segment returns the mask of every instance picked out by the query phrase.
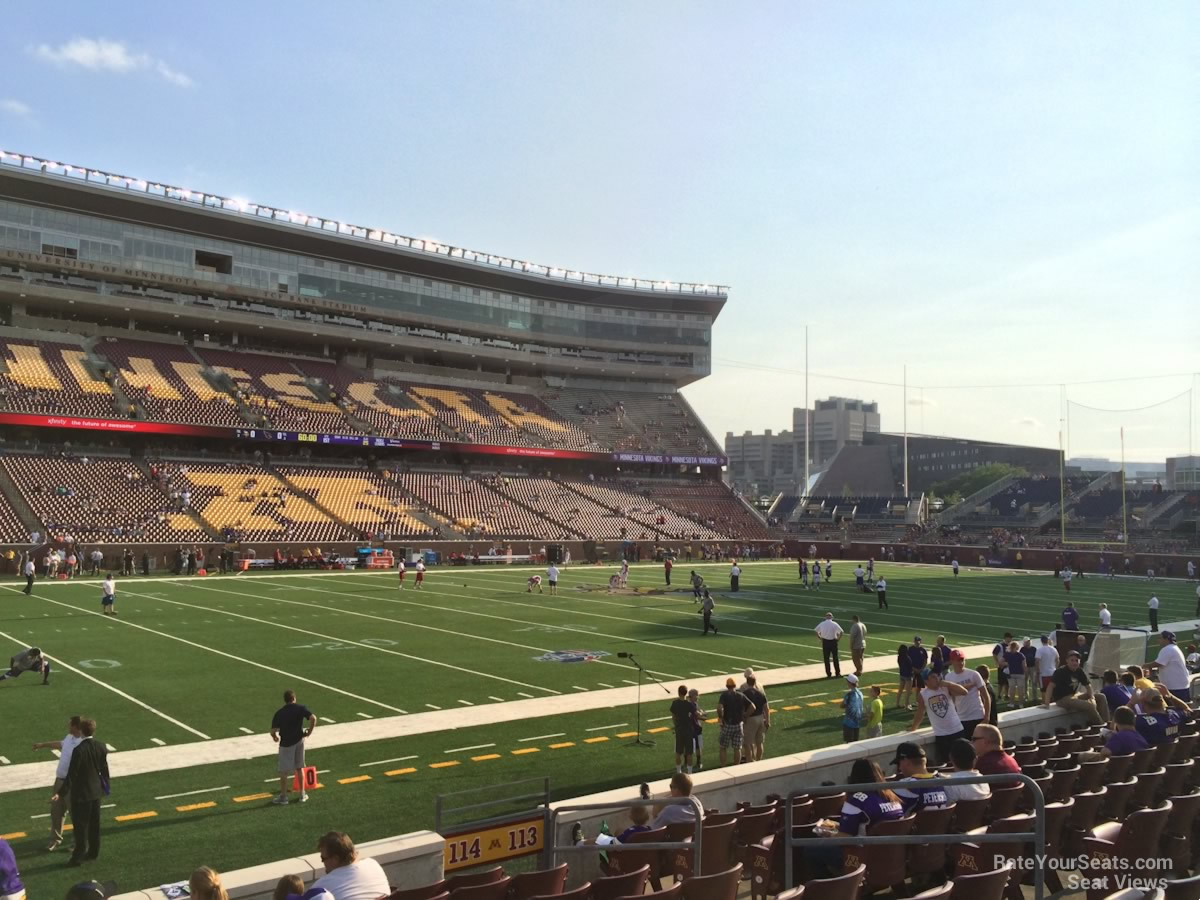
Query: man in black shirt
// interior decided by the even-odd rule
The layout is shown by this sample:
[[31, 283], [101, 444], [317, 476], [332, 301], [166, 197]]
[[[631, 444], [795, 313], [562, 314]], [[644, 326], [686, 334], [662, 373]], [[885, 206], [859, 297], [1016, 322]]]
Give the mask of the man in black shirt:
[[688, 773], [692, 772], [692, 755], [694, 736], [693, 716], [696, 706], [687, 699], [688, 691], [686, 685], [681, 685], [678, 690], [678, 697], [672, 701], [670, 708], [675, 734], [675, 764], [676, 772], [682, 772], [685, 766]]
[[[306, 802], [308, 798], [305, 788], [302, 771], [305, 767], [304, 752], [304, 739], [311, 734], [317, 723], [315, 715], [305, 706], [297, 703], [294, 691], [288, 689], [284, 694], [285, 705], [276, 712], [272, 720], [271, 737], [279, 745], [278, 766], [280, 777], [280, 794], [271, 802], [276, 805], [286, 805], [288, 801], [288, 790], [289, 778], [294, 772], [300, 791], [299, 802]], [[309, 727], [303, 728], [306, 721]]]
[[1109, 710], [1107, 700], [1104, 695], [1095, 693], [1092, 688], [1088, 676], [1082, 667], [1080, 653], [1071, 650], [1067, 655], [1066, 664], [1058, 668], [1051, 677], [1043, 699], [1044, 706], [1048, 709], [1052, 701], [1060, 707], [1069, 711], [1083, 714], [1088, 719], [1088, 724], [1099, 725], [1109, 721]]
[[733, 678], [727, 678], [726, 689], [720, 696], [717, 709], [720, 726], [719, 746], [721, 767], [727, 765], [727, 752], [731, 747], [733, 751], [733, 763], [738, 763], [741, 759], [741, 750], [744, 738], [743, 727], [743, 720], [751, 704], [744, 695], [736, 690], [736, 683]]
[[755, 676], [749, 674], [746, 678], [746, 684], [741, 692], [749, 704], [743, 724], [744, 747], [744, 761], [759, 761], [763, 755], [766, 730], [770, 728], [768, 699], [758, 684]]

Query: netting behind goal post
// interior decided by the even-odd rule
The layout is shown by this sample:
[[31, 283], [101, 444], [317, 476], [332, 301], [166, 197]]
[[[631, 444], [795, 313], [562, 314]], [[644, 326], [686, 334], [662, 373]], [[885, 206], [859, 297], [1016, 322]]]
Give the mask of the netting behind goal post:
[[[1164, 470], [1166, 457], [1189, 455], [1192, 446], [1193, 392], [1191, 388], [1146, 404], [1144, 386], [1142, 391], [1125, 390], [1085, 402], [1064, 395], [1063, 443], [1064, 477], [1059, 527], [1065, 544], [1123, 546], [1146, 524], [1145, 516], [1153, 508], [1155, 484], [1166, 487]], [[1120, 401], [1133, 404], [1142, 399], [1143, 404], [1120, 406]]]

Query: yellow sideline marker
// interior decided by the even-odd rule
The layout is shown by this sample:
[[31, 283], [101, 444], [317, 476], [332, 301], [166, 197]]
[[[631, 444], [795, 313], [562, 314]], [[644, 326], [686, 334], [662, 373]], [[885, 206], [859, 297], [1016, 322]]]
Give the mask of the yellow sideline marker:
[[405, 768], [387, 771], [383, 774], [387, 776], [396, 776], [414, 773], [418, 770], [414, 767]]
[[575, 746], [575, 742], [563, 742], [549, 745], [550, 749], [560, 749], [567, 748]]
[[364, 781], [371, 780], [371, 775], [359, 775], [361, 776], [347, 777], [349, 778], [338, 779], [338, 783], [343, 785], [348, 784], [356, 783]]
[[665, 726], [661, 726], [654, 728], [648, 729], [648, 734], [655, 734], [665, 732], [671, 729]]
[[430, 764], [429, 767], [437, 769], [451, 767], [460, 765], [460, 761], [454, 760]]
[[534, 747], [524, 748], [513, 750], [511, 751], [512, 755], [521, 755], [533, 753], [540, 752], [540, 748]]
[[634, 737], [638, 736], [638, 732], [634, 731], [630, 732], [624, 732], [614, 735], [619, 739]]
[[178, 812], [185, 812], [216, 807], [217, 803], [214, 801], [207, 801], [199, 803], [180, 806], [175, 807]]
[[233, 798], [234, 802], [241, 803], [264, 799], [274, 796], [271, 792], [265, 792], [263, 793], [252, 794]]
[[490, 760], [499, 758], [502, 756], [497, 753], [493, 753], [484, 755], [472, 757], [472, 761], [477, 762]]
[[147, 811], [143, 812], [116, 816], [115, 819], [117, 822], [121, 822], [157, 817], [158, 813], [154, 811]]
[[606, 742], [610, 739], [606, 736], [599, 736], [585, 739], [584, 743], [590, 744], [604, 742]]

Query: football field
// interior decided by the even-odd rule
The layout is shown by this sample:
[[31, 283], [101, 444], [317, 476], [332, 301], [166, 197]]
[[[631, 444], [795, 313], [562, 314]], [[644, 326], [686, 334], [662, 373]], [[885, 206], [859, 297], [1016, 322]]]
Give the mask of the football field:
[[[436, 794], [547, 775], [557, 798], [667, 775], [671, 767], [665, 691], [647, 680], [641, 735], [661, 742], [656, 748], [638, 747], [634, 707], [588, 704], [583, 695], [637, 684], [637, 672], [618, 653], [631, 652], [671, 690], [689, 680], [818, 662], [821, 654], [813, 629], [827, 609], [846, 627], [855, 612], [868, 626], [868, 655], [890, 672], [898, 644], [943, 633], [951, 646], [991, 644], [1005, 631], [1034, 637], [1054, 626], [1067, 595], [1051, 577], [967, 570], [956, 579], [942, 567], [884, 565], [890, 610], [854, 588], [851, 562], [834, 562], [834, 578], [817, 592], [801, 590], [794, 561], [745, 563], [740, 593], [728, 593], [727, 564], [679, 564], [667, 589], [660, 565], [633, 567], [627, 592], [607, 593], [612, 566], [564, 568], [557, 596], [526, 592], [527, 568], [430, 568], [423, 591], [397, 589], [396, 573], [273, 573], [216, 577], [118, 579], [117, 618], [101, 617], [98, 578], [38, 585], [30, 598], [11, 580], [0, 594], [0, 642], [12, 653], [37, 644], [54, 660], [50, 687], [32, 673], [0, 683], [0, 786], [5, 768], [52, 758], [31, 744], [60, 738], [72, 713], [97, 718], [100, 738], [117, 752], [178, 748], [174, 766], [116, 780], [104, 823], [106, 849], [93, 875], [120, 879], [122, 890], [180, 879], [201, 862], [228, 868], [311, 851], [316, 834], [335, 827], [363, 840], [432, 826]], [[205, 751], [231, 739], [262, 742], [285, 688], [293, 688], [326, 728], [433, 712], [445, 716], [446, 728], [381, 739], [351, 740], [310, 753], [324, 786], [305, 807], [282, 810], [269, 805], [274, 759], [266, 755], [202, 764]], [[764, 676], [776, 715], [768, 756], [839, 742], [841, 682], [780, 683]], [[1076, 581], [1072, 595], [1085, 629], [1095, 622], [1099, 602], [1108, 602], [1117, 625], [1146, 625], [1146, 599], [1157, 590], [1163, 622], [1188, 619], [1194, 611], [1194, 586], [1184, 582], [1107, 581], [1092, 577]], [[10, 835], [30, 885], [52, 893], [74, 882], [60, 855], [44, 853], [47, 786], [3, 794], [0, 834]], [[686, 579], [693, 566], [713, 589], [719, 634], [705, 636]], [[501, 704], [574, 696], [579, 711], [504, 718]], [[886, 732], [901, 730], [910, 717], [890, 712]]]

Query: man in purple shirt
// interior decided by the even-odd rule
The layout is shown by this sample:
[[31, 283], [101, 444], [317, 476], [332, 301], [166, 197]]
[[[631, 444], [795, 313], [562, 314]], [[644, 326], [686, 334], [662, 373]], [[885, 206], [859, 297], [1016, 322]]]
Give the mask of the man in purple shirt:
[[1138, 731], [1136, 727], [1136, 716], [1132, 708], [1123, 705], [1112, 712], [1115, 730], [1103, 748], [1098, 751], [1105, 756], [1119, 756], [1131, 754], [1138, 750], [1148, 749], [1150, 745]]
[[0, 838], [0, 897], [24, 897], [25, 889], [19, 874], [14, 854], [8, 842]]
[[1100, 692], [1107, 699], [1110, 711], [1113, 711], [1128, 704], [1133, 692], [1119, 681], [1117, 673], [1111, 669], [1105, 671], [1102, 676], [1103, 685]]
[[1071, 602], [1068, 602], [1066, 606], [1061, 612], [1064, 628], [1064, 630], [1073, 632], [1078, 630], [1078, 613]]

